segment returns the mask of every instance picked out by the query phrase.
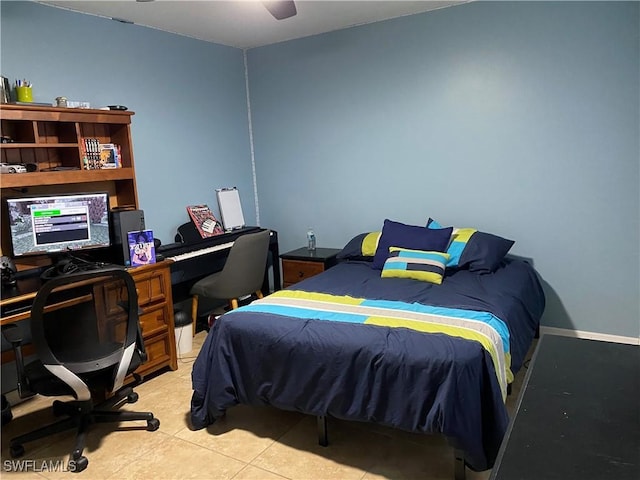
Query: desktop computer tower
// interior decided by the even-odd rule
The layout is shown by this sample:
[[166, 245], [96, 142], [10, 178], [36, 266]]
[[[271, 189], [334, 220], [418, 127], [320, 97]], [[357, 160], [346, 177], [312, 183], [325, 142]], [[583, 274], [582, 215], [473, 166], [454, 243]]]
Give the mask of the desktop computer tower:
[[115, 211], [111, 212], [111, 221], [112, 241], [114, 256], [112, 262], [128, 266], [130, 262], [129, 247], [127, 234], [128, 232], [145, 230], [145, 225], [144, 212], [141, 210], [125, 210], [121, 211]]

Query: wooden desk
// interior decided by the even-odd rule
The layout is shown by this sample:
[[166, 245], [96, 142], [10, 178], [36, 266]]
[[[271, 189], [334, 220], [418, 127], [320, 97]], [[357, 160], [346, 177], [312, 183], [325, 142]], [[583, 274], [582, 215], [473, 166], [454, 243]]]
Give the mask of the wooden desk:
[[637, 480], [640, 476], [640, 346], [629, 345], [549, 335], [544, 335], [540, 340], [519, 397], [517, 409], [508, 429], [490, 478], [494, 480], [539, 480], [594, 479]]
[[[142, 376], [147, 375], [167, 366], [174, 370], [178, 369], [174, 329], [173, 302], [172, 297], [170, 271], [171, 261], [164, 261], [155, 264], [127, 269], [135, 281], [138, 294], [138, 303], [142, 311], [140, 315], [140, 321], [146, 352], [149, 359], [135, 371]], [[40, 279], [36, 277], [18, 281], [17, 288], [9, 290], [3, 290], [0, 302], [1, 315], [0, 324], [14, 323], [29, 318], [31, 305], [41, 284]]]

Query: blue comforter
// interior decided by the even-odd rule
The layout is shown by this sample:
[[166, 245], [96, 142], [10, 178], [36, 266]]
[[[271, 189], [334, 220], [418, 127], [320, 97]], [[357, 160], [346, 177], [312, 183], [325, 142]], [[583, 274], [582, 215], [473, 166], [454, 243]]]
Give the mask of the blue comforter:
[[[492, 467], [508, 423], [495, 357], [480, 341], [453, 335], [445, 327], [442, 333], [433, 333], [381, 323], [354, 322], [346, 315], [327, 321], [326, 316], [307, 308], [304, 313], [272, 309], [275, 300], [267, 296], [268, 301], [243, 307], [220, 317], [209, 334], [194, 365], [191, 418], [194, 428], [204, 428], [235, 404], [265, 405], [317, 415], [326, 415], [348, 420], [374, 422], [414, 432], [445, 434], [453, 446], [464, 451], [466, 463], [476, 471]], [[544, 295], [534, 270], [524, 261], [506, 259], [496, 273], [480, 275], [464, 270], [449, 272], [441, 285], [405, 279], [385, 279], [367, 263], [343, 263], [287, 289], [361, 299], [375, 305], [388, 301], [443, 311], [468, 311], [471, 318], [488, 314], [507, 328], [504, 350], [510, 359], [510, 369], [514, 374], [520, 368], [538, 325], [544, 306]]]

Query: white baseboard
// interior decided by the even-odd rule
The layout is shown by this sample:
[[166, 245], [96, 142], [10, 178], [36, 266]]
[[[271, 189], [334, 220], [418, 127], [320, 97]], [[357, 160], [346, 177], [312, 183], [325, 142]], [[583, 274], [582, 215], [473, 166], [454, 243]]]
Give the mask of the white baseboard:
[[640, 337], [631, 337], [592, 332], [550, 327], [540, 326], [540, 335], [549, 334], [594, 340], [625, 344], [640, 345]]

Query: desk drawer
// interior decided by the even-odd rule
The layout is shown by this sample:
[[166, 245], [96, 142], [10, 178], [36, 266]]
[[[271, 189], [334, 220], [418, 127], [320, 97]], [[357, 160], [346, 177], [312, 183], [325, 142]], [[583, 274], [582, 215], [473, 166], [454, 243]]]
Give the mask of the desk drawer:
[[[136, 370], [137, 373], [143, 376], [156, 370], [160, 367], [166, 365], [171, 365], [172, 355], [171, 357], [170, 336], [166, 333], [145, 340], [145, 349], [147, 356], [147, 361]], [[177, 365], [171, 368], [175, 370]]]
[[156, 334], [168, 330], [168, 322], [169, 314], [167, 306], [164, 304], [160, 305], [144, 308], [142, 313], [139, 315], [139, 319], [144, 339], [145, 337], [145, 343], [148, 336]]
[[168, 287], [165, 282], [165, 276], [162, 271], [152, 271], [139, 274], [132, 272], [132, 275], [135, 281], [138, 294], [138, 302], [141, 307], [152, 303], [166, 302]]

